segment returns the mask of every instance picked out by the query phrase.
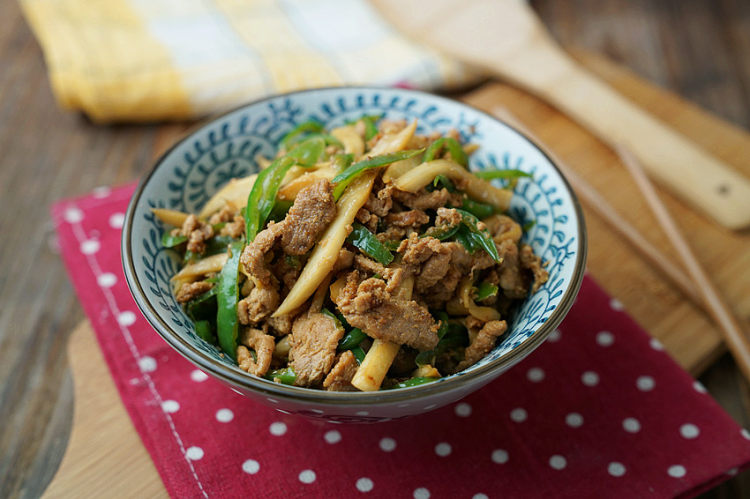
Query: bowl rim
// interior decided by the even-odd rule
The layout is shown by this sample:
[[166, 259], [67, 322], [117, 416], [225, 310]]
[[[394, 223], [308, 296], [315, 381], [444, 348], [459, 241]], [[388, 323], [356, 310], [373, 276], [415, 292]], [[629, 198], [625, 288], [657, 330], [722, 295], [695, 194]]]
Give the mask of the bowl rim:
[[[458, 390], [476, 380], [491, 376], [492, 372], [505, 367], [510, 367], [537, 348], [561, 322], [572, 306], [583, 281], [587, 251], [587, 234], [583, 212], [578, 198], [554, 159], [538, 144], [520, 130], [488, 113], [463, 102], [424, 91], [392, 87], [348, 85], [350, 86], [318, 87], [271, 95], [248, 102], [213, 117], [204, 123], [192, 128], [181, 138], [160, 155], [147, 175], [141, 179], [129, 202], [124, 221], [121, 239], [121, 258], [128, 288], [142, 314], [159, 335], [180, 354], [197, 366], [230, 385], [240, 386], [269, 397], [275, 397], [294, 402], [333, 406], [364, 405], [369, 406], [410, 401], [444, 392]], [[143, 192], [158, 169], [163, 166], [173, 151], [200, 131], [238, 111], [275, 99], [320, 91], [334, 91], [338, 90], [384, 91], [411, 94], [424, 98], [466, 107], [477, 113], [510, 129], [541, 153], [558, 173], [572, 201], [578, 224], [578, 242], [575, 265], [570, 283], [561, 301], [547, 320], [519, 345], [483, 366], [440, 381], [407, 388], [369, 392], [338, 392], [285, 385], [233, 369], [207, 356], [176, 333], [147, 299], [136, 273], [132, 251], [132, 227], [135, 212]]]

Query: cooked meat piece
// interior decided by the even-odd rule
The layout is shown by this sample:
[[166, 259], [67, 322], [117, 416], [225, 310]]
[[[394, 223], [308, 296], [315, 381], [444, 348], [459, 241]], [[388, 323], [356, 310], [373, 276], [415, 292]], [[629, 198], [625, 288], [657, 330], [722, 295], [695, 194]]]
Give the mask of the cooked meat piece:
[[185, 303], [190, 301], [208, 291], [212, 288], [213, 284], [205, 281], [198, 281], [200, 282], [186, 283], [182, 285], [176, 295], [176, 301], [179, 303]]
[[250, 324], [255, 325], [269, 316], [277, 307], [280, 301], [279, 294], [275, 287], [268, 287], [256, 285], [247, 297], [239, 301], [238, 306], [238, 317], [241, 324], [249, 325]]
[[393, 206], [392, 195], [394, 189], [390, 184], [376, 190], [374, 188], [364, 206], [364, 208], [373, 214], [381, 218], [386, 216]]
[[300, 316], [294, 322], [289, 340], [290, 347], [289, 358], [289, 364], [296, 375], [295, 386], [306, 386], [319, 385], [331, 369], [333, 365], [339, 340], [343, 337], [344, 329], [337, 326], [332, 318], [321, 313], [313, 313]]
[[456, 369], [459, 371], [467, 368], [473, 365], [490, 352], [495, 345], [496, 340], [507, 330], [507, 321], [489, 321], [481, 328], [474, 339], [465, 351], [464, 360], [459, 363]]
[[356, 358], [350, 350], [346, 351], [338, 355], [337, 359], [333, 367], [323, 382], [323, 387], [330, 391], [358, 391], [350, 384], [358, 368], [358, 364]]
[[281, 316], [275, 317], [267, 317], [266, 323], [270, 328], [276, 336], [280, 337], [289, 334], [291, 331], [295, 316], [294, 314], [286, 314]]
[[394, 189], [392, 195], [398, 202], [412, 209], [422, 210], [435, 209], [449, 205], [461, 207], [462, 201], [462, 195], [457, 193], [450, 193], [446, 188], [429, 192], [423, 189], [416, 193], [407, 192]]
[[404, 238], [406, 234], [406, 230], [402, 227], [390, 226], [385, 228], [385, 230], [376, 234], [377, 239], [382, 242], [391, 241], [399, 241]]
[[195, 214], [191, 214], [186, 219], [180, 231], [181, 235], [188, 237], [187, 250], [196, 253], [201, 254], [205, 252], [206, 246], [205, 241], [213, 237], [214, 233], [212, 226], [200, 221]]
[[377, 216], [366, 209], [366, 207], [362, 207], [357, 213], [355, 218], [359, 222], [372, 232], [376, 231], [379, 220], [378, 216]]
[[238, 210], [230, 204], [225, 204], [223, 208], [219, 211], [213, 214], [209, 219], [209, 224], [213, 225], [216, 224], [233, 220]]
[[301, 257], [290, 255], [280, 255], [272, 266], [272, 270], [275, 277], [281, 280], [285, 290], [291, 289], [301, 273], [304, 263]]
[[451, 208], [439, 207], [437, 210], [437, 216], [435, 222], [435, 227], [452, 227], [458, 225], [462, 220], [462, 215], [455, 209]]
[[421, 269], [415, 280], [415, 288], [418, 293], [423, 293], [428, 289], [437, 284], [445, 277], [449, 269], [449, 263], [451, 259], [451, 251], [441, 247], [441, 251], [436, 253], [432, 256], [423, 264]]
[[228, 221], [220, 231], [220, 235], [227, 236], [237, 239], [241, 238], [245, 233], [245, 222], [244, 218], [240, 215], [235, 215], [232, 221]]
[[[239, 339], [240, 344], [237, 349], [237, 360], [240, 368], [248, 373], [260, 376], [265, 375], [271, 363], [273, 353], [275, 346], [275, 342], [273, 337], [264, 333], [258, 329], [247, 328], [242, 333]], [[256, 360], [253, 359], [248, 347], [254, 349], [256, 356]]]
[[416, 229], [416, 228], [429, 222], [429, 218], [423, 210], [411, 210], [397, 213], [390, 213], [386, 215], [385, 220], [388, 225], [393, 225], [399, 227], [407, 227]]
[[339, 252], [337, 259], [332, 270], [335, 273], [345, 269], [349, 268], [353, 265], [354, 257], [354, 252], [348, 250], [343, 247]]
[[533, 249], [529, 245], [523, 244], [520, 249], [520, 259], [521, 267], [532, 272], [533, 278], [532, 293], [537, 291], [547, 280], [549, 275], [546, 269], [543, 268], [541, 262], [541, 258], [533, 253]]
[[522, 233], [521, 226], [510, 217], [503, 215], [493, 215], [483, 221], [492, 235], [494, 240], [499, 244], [504, 240], [511, 240], [516, 243], [520, 240]]
[[449, 269], [449, 264], [452, 257], [452, 250], [433, 237], [419, 237], [413, 232], [409, 238], [401, 243], [398, 252], [403, 254], [402, 262], [410, 268], [416, 276], [415, 287], [417, 293], [423, 293], [429, 288], [433, 286], [445, 276]]
[[400, 284], [403, 278], [404, 269], [399, 267], [385, 267], [376, 261], [359, 254], [354, 257], [354, 266], [359, 270], [367, 274], [377, 274], [387, 281], [386, 291], [391, 294]]
[[346, 284], [337, 298], [336, 304], [346, 319], [352, 326], [360, 328], [371, 337], [399, 344], [405, 344], [421, 350], [428, 350], [434, 348], [438, 341], [437, 332], [439, 326], [426, 309], [413, 300], [397, 300], [388, 291], [386, 282], [380, 279], [372, 278], [363, 280], [360, 272], [355, 270], [348, 274]]
[[284, 252], [291, 255], [301, 255], [307, 253], [315, 244], [322, 233], [336, 216], [336, 205], [332, 194], [333, 188], [329, 181], [325, 179], [321, 179], [302, 189], [298, 194], [284, 221], [285, 225], [281, 243]]
[[435, 309], [440, 309], [444, 308], [446, 302], [452, 298], [459, 283], [463, 275], [461, 271], [456, 267], [451, 265], [443, 278], [437, 283], [430, 288], [425, 290], [421, 295], [429, 307]]
[[527, 294], [528, 290], [528, 286], [521, 271], [517, 244], [511, 240], [504, 240], [498, 247], [498, 252], [502, 260], [500, 267], [500, 285], [505, 295], [511, 298], [524, 298]]
[[282, 235], [286, 222], [270, 223], [266, 229], [258, 233], [252, 242], [245, 247], [239, 261], [249, 275], [251, 275], [262, 285], [266, 287], [275, 287], [276, 283], [275, 279], [266, 262], [265, 255], [269, 254], [275, 244]]

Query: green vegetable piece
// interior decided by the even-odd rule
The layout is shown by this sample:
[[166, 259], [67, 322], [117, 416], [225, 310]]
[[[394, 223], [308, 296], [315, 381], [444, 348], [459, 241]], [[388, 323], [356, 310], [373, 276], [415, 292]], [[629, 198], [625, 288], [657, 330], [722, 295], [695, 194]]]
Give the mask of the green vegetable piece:
[[161, 241], [163, 247], [168, 248], [173, 248], [187, 241], [188, 237], [180, 235], [176, 236], [171, 235], [169, 232], [165, 232], [162, 236]]
[[239, 299], [239, 290], [238, 283], [240, 254], [243, 248], [243, 242], [235, 242], [229, 247], [230, 255], [220, 273], [217, 293], [217, 334], [220, 347], [227, 355], [236, 360], [236, 352], [238, 332], [238, 324], [237, 307]]
[[207, 241], [206, 250], [203, 256], [208, 256], [220, 253], [226, 252], [227, 248], [231, 243], [237, 241], [229, 236], [215, 236]]
[[324, 125], [316, 120], [309, 120], [298, 125], [285, 135], [281, 140], [279, 145], [284, 148], [301, 135], [309, 133], [319, 133], [324, 131]]
[[531, 220], [523, 225], [522, 228], [523, 232], [527, 232], [531, 230], [536, 224], [536, 220]]
[[381, 155], [358, 162], [352, 165], [334, 177], [332, 181], [335, 185], [333, 193], [335, 199], [338, 200], [341, 195], [349, 184], [363, 173], [368, 170], [385, 166], [395, 162], [410, 158], [425, 151], [423, 149], [403, 151], [394, 153]]
[[362, 347], [358, 346], [351, 349], [351, 350], [355, 357], [359, 365], [360, 364], [365, 360], [366, 354]]
[[370, 116], [366, 115], [361, 118], [365, 126], [365, 140], [369, 141], [379, 133], [376, 123], [382, 116]]
[[324, 306], [321, 311], [322, 314], [327, 316], [333, 320], [335, 324], [336, 328], [340, 328], [342, 329], [344, 328], [338, 316], [326, 308]]
[[216, 337], [213, 331], [211, 323], [207, 320], [195, 321], [194, 326], [195, 332], [198, 337], [209, 343], [214, 344], [216, 343]]
[[293, 203], [292, 201], [277, 199], [275, 203], [269, 216], [269, 220], [277, 222], [283, 220], [291, 207]]
[[431, 161], [437, 157], [443, 148], [447, 149], [454, 161], [459, 164], [465, 167], [468, 165], [468, 157], [459, 142], [455, 139], [451, 137], [441, 137], [432, 143], [426, 150], [424, 160], [426, 162]]
[[291, 367], [273, 370], [267, 373], [264, 377], [269, 380], [274, 381], [278, 379], [280, 383], [287, 385], [293, 385], [296, 379], [296, 375]]
[[441, 378], [433, 377], [414, 377], [401, 382], [396, 384], [389, 389], [394, 389], [405, 388], [422, 385], [428, 383], [436, 381]]
[[419, 237], [432, 237], [441, 241], [443, 241], [455, 235], [461, 226], [461, 224], [455, 224], [457, 225], [438, 226], [434, 226], [429, 228]]
[[456, 241], [460, 243], [469, 253], [473, 255], [478, 248], [478, 246], [469, 228], [462, 224], [460, 224], [455, 234]]
[[360, 344], [366, 337], [365, 333], [358, 328], [354, 328], [346, 334], [340, 341], [338, 345], [338, 350], [351, 350], [359, 346]]
[[401, 244], [401, 241], [386, 240], [381, 243], [390, 251], [397, 251]]
[[246, 227], [246, 239], [249, 244], [263, 227], [275, 204], [277, 194], [281, 183], [288, 170], [295, 164], [295, 158], [283, 157], [276, 160], [264, 170], [259, 173], [249, 195], [245, 211]]
[[455, 185], [453, 183], [447, 176], [443, 175], [437, 175], [433, 181], [433, 187], [436, 188], [441, 186], [447, 190], [452, 193], [456, 191]]
[[358, 223], [354, 223], [352, 232], [347, 238], [347, 242], [353, 245], [375, 260], [385, 266], [391, 263], [394, 258], [391, 252], [365, 227]]
[[319, 136], [308, 138], [294, 146], [286, 156], [286, 157], [295, 159], [300, 165], [307, 166], [313, 166], [318, 162], [325, 152], [326, 143], [323, 137]]
[[333, 156], [333, 164], [336, 170], [340, 172], [344, 170], [349, 167], [352, 163], [354, 158], [354, 154], [346, 154], [340, 153]]
[[495, 285], [485, 281], [484, 281], [476, 288], [475, 301], [481, 301], [493, 296], [496, 296], [498, 292], [498, 287]]
[[216, 298], [218, 286], [214, 285], [211, 289], [187, 303], [186, 308], [186, 312], [191, 319], [196, 322], [202, 320], [215, 320], [217, 309], [217, 298]]
[[456, 209], [462, 216], [462, 224], [469, 229], [469, 237], [474, 240], [474, 244], [484, 249], [493, 259], [495, 261], [499, 263], [500, 259], [494, 241], [487, 230], [480, 230], [478, 226], [479, 221], [473, 214], [461, 209]]
[[496, 213], [495, 207], [489, 204], [478, 202], [468, 198], [464, 198], [462, 204], [461, 208], [477, 217], [477, 218], [482, 219], [486, 218]]
[[514, 179], [524, 177], [533, 177], [533, 175], [529, 173], [516, 169], [488, 169], [479, 171], [473, 172], [475, 176], [484, 180], [501, 179]]
[[186, 265], [195, 261], [200, 257], [200, 255], [188, 250], [189, 251], [186, 251], [183, 257], [183, 264]]
[[419, 353], [415, 358], [415, 362], [417, 366], [430, 365], [434, 365], [435, 360], [436, 356], [434, 350], [424, 351]]

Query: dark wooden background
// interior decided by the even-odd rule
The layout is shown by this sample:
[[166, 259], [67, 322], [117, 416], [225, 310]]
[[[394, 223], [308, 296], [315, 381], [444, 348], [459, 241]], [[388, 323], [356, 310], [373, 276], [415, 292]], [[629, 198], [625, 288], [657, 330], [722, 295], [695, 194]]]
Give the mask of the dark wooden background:
[[[54, 102], [46, 76], [43, 57], [15, 1], [5, 0], [0, 6], [0, 497], [38, 497], [54, 475], [67, 443], [71, 423], [73, 392], [65, 351], [67, 336], [84, 317], [58, 256], [48, 210], [51, 203], [58, 198], [83, 194], [98, 186], [125, 183], [139, 178], [150, 166], [151, 158], [185, 129], [185, 125], [95, 126], [79, 115], [61, 111]], [[745, 129], [750, 128], [750, 0], [534, 0], [533, 6], [563, 45], [599, 52], [633, 69], [636, 73], [693, 101]], [[700, 378], [715, 398], [742, 426], [750, 426], [750, 391], [730, 358], [726, 355]], [[744, 473], [705, 495], [708, 497], [750, 497], [750, 474]]]

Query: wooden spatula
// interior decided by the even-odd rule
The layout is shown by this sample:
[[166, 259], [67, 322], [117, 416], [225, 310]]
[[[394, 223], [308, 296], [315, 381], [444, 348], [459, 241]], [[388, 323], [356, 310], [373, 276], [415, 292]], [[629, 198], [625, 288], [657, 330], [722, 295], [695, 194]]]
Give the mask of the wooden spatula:
[[726, 227], [738, 229], [750, 226], [750, 181], [629, 101], [582, 68], [556, 44], [525, 0], [370, 0], [399, 30], [416, 40], [463, 61], [473, 64], [537, 95], [575, 119], [608, 144], [624, 144], [637, 156], [649, 174]]

